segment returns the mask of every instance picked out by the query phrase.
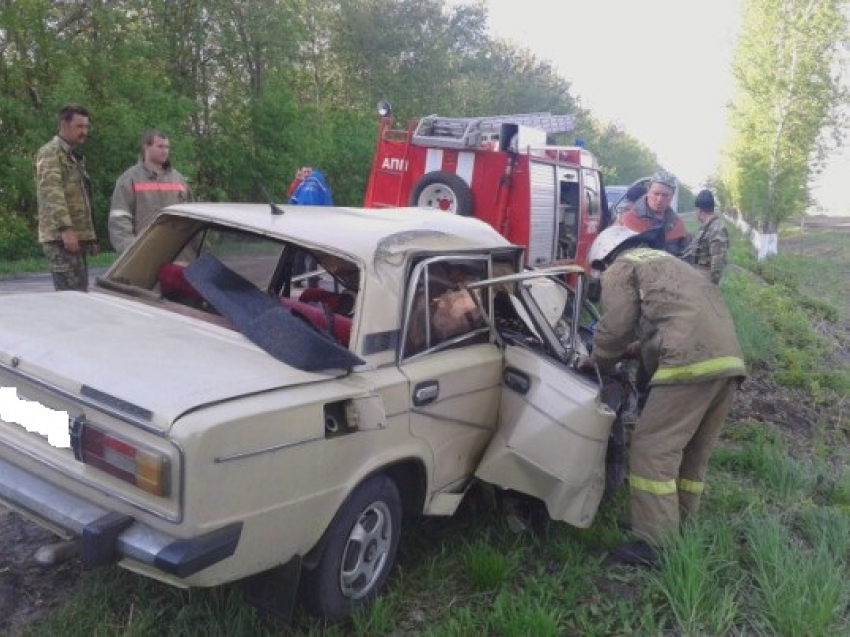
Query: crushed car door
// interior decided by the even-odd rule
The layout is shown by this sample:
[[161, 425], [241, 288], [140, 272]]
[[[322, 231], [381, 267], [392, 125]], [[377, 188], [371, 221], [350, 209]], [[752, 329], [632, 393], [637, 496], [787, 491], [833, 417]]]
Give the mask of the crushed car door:
[[[521, 273], [470, 285], [470, 289], [490, 288], [494, 298], [494, 313], [491, 325], [504, 352], [504, 357], [497, 429], [474, 474], [484, 481], [533, 496], [545, 502], [551, 517], [584, 528], [593, 521], [604, 491], [606, 446], [615, 414], [600, 398], [598, 378], [580, 373], [575, 367], [585, 351], [579, 332], [582, 306], [583, 272], [577, 265]], [[569, 274], [578, 275], [579, 282], [574, 291], [557, 280]], [[565, 322], [569, 324], [559, 334], [554, 327]]]
[[461, 500], [484, 450], [495, 431], [501, 386], [502, 352], [493, 344], [489, 326], [469, 294], [458, 287], [463, 282], [485, 280], [489, 273], [489, 258], [485, 255], [444, 255], [425, 259], [417, 265], [412, 273], [405, 315], [404, 335], [398, 367], [410, 383], [410, 425], [412, 434], [426, 442], [431, 451], [428, 468], [430, 492], [440, 492], [424, 504], [428, 514], [451, 514]]

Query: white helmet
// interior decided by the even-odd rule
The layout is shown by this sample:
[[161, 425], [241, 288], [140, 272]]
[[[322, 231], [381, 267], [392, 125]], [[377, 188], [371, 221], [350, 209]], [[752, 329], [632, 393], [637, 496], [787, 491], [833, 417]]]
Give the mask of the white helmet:
[[609, 255], [624, 242], [639, 234], [624, 226], [617, 226], [612, 226], [602, 231], [596, 238], [592, 244], [588, 252], [588, 261], [593, 268], [596, 262], [604, 262]]

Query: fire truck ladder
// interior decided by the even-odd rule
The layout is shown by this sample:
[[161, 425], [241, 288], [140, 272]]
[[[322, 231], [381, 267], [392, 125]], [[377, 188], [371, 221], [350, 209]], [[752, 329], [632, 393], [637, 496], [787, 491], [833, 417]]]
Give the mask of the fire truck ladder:
[[414, 131], [412, 141], [417, 144], [434, 147], [462, 149], [479, 147], [481, 143], [498, 135], [503, 124], [511, 123], [535, 128], [550, 134], [572, 132], [576, 121], [572, 115], [553, 115], [547, 112], [522, 114], [475, 118], [456, 118], [433, 115], [422, 118]]

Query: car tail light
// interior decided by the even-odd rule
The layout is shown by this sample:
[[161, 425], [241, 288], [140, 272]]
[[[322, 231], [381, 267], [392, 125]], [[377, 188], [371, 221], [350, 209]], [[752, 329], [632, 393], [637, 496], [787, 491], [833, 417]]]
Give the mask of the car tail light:
[[82, 462], [102, 470], [113, 476], [132, 484], [149, 493], [159, 496], [168, 496], [168, 459], [161, 454], [145, 450], [96, 428], [87, 423], [81, 433], [80, 449]]

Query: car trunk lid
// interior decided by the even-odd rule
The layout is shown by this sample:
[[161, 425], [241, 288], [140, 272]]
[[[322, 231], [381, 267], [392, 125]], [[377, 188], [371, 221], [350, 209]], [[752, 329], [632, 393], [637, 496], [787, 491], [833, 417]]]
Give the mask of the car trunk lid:
[[164, 431], [182, 414], [203, 405], [286, 386], [308, 383], [346, 374], [344, 370], [309, 372], [296, 369], [273, 358], [236, 331], [136, 301], [102, 293], [61, 292], [57, 293], [7, 296], [0, 307], [0, 364], [11, 370], [11, 376], [19, 375], [70, 395], [101, 403], [112, 411], [122, 412], [131, 420], [145, 419], [147, 428]]

